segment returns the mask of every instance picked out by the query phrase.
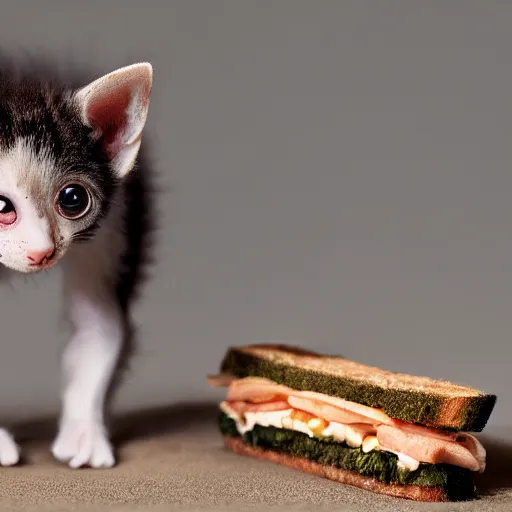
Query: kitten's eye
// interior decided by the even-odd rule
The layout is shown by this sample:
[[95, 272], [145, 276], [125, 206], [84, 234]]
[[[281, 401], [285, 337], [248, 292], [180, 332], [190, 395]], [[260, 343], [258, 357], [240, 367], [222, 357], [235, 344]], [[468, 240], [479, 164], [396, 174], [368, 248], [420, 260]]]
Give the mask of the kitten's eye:
[[78, 219], [87, 213], [91, 203], [89, 194], [83, 186], [78, 184], [69, 184], [60, 190], [57, 199], [57, 208], [62, 216], [69, 219]]
[[16, 220], [17, 216], [14, 206], [10, 200], [4, 196], [0, 196], [0, 224], [7, 225], [13, 224]]

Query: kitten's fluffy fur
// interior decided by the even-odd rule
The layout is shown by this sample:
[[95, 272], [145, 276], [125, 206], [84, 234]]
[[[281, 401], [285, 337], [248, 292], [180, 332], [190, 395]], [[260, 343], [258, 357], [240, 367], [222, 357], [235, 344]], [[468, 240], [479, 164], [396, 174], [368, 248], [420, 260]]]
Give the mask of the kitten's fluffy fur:
[[[152, 83], [152, 68], [147, 62], [125, 67], [87, 83], [69, 85], [47, 69], [21, 68], [0, 61], [0, 263], [9, 269], [25, 273], [38, 272], [60, 262], [63, 269], [67, 309], [75, 331], [63, 355], [64, 384], [59, 432], [52, 446], [53, 456], [75, 468], [83, 466], [109, 467], [116, 463], [105, 424], [104, 409], [116, 373], [130, 347], [129, 308], [139, 281], [149, 240], [151, 214], [148, 199], [148, 171], [139, 153], [142, 133], [146, 120]], [[19, 449], [6, 429], [0, 429], [0, 465], [13, 465], [19, 461]], [[68, 215], [86, 205], [79, 215]], [[76, 191], [85, 190], [85, 196], [76, 196]]]

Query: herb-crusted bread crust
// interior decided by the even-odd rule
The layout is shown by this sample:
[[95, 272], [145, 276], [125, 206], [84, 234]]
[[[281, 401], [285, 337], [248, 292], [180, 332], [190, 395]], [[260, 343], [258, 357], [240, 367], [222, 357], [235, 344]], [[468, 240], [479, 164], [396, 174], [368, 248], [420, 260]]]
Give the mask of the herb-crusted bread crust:
[[495, 405], [496, 396], [483, 393], [476, 389], [426, 377], [419, 377], [392, 372], [354, 362], [339, 356], [328, 356], [289, 346], [268, 344], [230, 348], [221, 364], [221, 372], [230, 373], [240, 378], [247, 377], [264, 377], [297, 390], [314, 391], [380, 409], [393, 418], [432, 427], [471, 432], [482, 432]]
[[[238, 431], [235, 421], [222, 412], [218, 420], [218, 427], [223, 437], [239, 439], [248, 447], [257, 451], [249, 451], [237, 444], [241, 453], [254, 456], [263, 452], [266, 459], [281, 463], [282, 458], [276, 455], [283, 455], [293, 460], [293, 467], [316, 474], [345, 483], [358, 486], [362, 485], [376, 492], [392, 493], [397, 496], [408, 497], [412, 499], [462, 501], [474, 499], [476, 495], [472, 471], [448, 464], [430, 464], [422, 463], [416, 471], [404, 471], [399, 468], [397, 455], [384, 451], [376, 450], [365, 453], [361, 447], [355, 448], [329, 438], [312, 438], [302, 432], [286, 429], [256, 425], [252, 430], [241, 435]], [[228, 442], [229, 447], [234, 446]]]
[[280, 453], [269, 450], [263, 450], [247, 444], [240, 438], [224, 437], [224, 446], [239, 455], [249, 456], [256, 459], [276, 463], [294, 469], [332, 480], [347, 485], [353, 486], [373, 492], [417, 501], [430, 502], [443, 502], [450, 501], [442, 487], [425, 487], [414, 485], [400, 485], [386, 484], [372, 478], [338, 468], [333, 466], [323, 465], [304, 458], [291, 456], [284, 453]]

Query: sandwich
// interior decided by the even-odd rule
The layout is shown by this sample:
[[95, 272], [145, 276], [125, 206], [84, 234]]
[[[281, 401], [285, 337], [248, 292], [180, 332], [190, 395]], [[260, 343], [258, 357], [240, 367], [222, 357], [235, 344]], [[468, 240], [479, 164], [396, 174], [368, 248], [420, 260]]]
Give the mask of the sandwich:
[[472, 433], [483, 431], [496, 402], [496, 396], [454, 383], [392, 372], [354, 362], [339, 356], [328, 356], [286, 345], [261, 344], [229, 348], [221, 364], [219, 374], [207, 378], [210, 386], [227, 388], [227, 397], [221, 402], [218, 424], [225, 446], [237, 454], [273, 462], [373, 492], [419, 501], [462, 501], [476, 498], [473, 475], [486, 469], [486, 452], [480, 441]]

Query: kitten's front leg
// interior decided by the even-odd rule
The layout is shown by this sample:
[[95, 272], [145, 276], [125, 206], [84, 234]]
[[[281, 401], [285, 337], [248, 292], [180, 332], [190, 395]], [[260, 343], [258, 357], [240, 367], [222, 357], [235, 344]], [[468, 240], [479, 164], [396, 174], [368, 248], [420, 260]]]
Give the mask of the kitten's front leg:
[[112, 467], [115, 462], [112, 447], [109, 441], [104, 421], [104, 408], [107, 391], [120, 353], [124, 338], [124, 324], [119, 306], [115, 297], [115, 288], [109, 284], [111, 277], [105, 255], [93, 243], [89, 246], [80, 248], [75, 254], [70, 254], [64, 271], [70, 317], [76, 330], [63, 355], [63, 367], [65, 380], [62, 401], [62, 413], [58, 435], [52, 447], [52, 452], [58, 460], [69, 463], [69, 467], [76, 468], [86, 465], [94, 467]]
[[[0, 466], [14, 466], [19, 462], [20, 456], [20, 449], [10, 432], [7, 429], [0, 427]], [[14, 272], [0, 264], [0, 282], [7, 281]]]
[[0, 428], [0, 466], [11, 466], [15, 465], [19, 462], [20, 456], [20, 452], [19, 448], [13, 438], [11, 434], [4, 428]]

